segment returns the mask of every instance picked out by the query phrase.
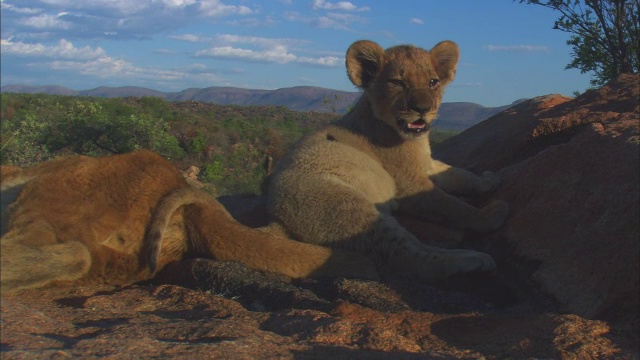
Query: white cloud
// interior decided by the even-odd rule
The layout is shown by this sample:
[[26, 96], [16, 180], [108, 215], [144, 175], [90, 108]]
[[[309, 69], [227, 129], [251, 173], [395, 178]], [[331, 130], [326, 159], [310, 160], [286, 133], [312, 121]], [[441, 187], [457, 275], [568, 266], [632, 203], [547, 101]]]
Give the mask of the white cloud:
[[25, 18], [20, 21], [21, 24], [37, 29], [70, 29], [72, 25], [71, 23], [62, 20], [59, 18], [67, 14], [62, 13], [57, 15], [51, 15], [43, 14], [35, 16]]
[[354, 23], [366, 23], [367, 21], [365, 18], [355, 15], [350, 14], [329, 12], [323, 16], [315, 17], [309, 17], [303, 16], [296, 12], [285, 12], [285, 18], [289, 21], [302, 22], [319, 28], [332, 29], [351, 31], [350, 25]]
[[183, 71], [193, 74], [209, 74], [214, 72], [205, 65], [196, 63], [197, 64], [192, 64], [187, 66], [183, 68]]
[[225, 16], [235, 14], [242, 15], [246, 15], [253, 14], [254, 10], [242, 5], [241, 6], [231, 5], [226, 5], [222, 3], [218, 0], [199, 0], [199, 9], [204, 16], [216, 17]]
[[330, 17], [326, 16], [321, 16], [319, 17], [311, 20], [311, 23], [315, 26], [321, 28], [329, 28], [343, 30], [349, 30], [349, 28], [344, 22], [338, 21]]
[[326, 67], [341, 67], [344, 63], [344, 58], [329, 56], [327, 57], [312, 58], [308, 57], [300, 57], [295, 60], [299, 63], [308, 64]]
[[284, 18], [289, 21], [302, 21], [306, 18], [299, 13], [294, 11], [286, 11], [284, 14]]
[[1, 39], [0, 44], [3, 55], [11, 55], [37, 57], [42, 57], [68, 59], [96, 59], [105, 56], [105, 51], [99, 47], [93, 49], [88, 46], [77, 48], [70, 42], [62, 38], [57, 45], [49, 46], [41, 44], [32, 44], [20, 42], [14, 42], [9, 39]]
[[85, 62], [75, 61], [54, 61], [48, 64], [55, 70], [66, 70], [75, 71], [79, 73], [87, 75], [88, 74], [99, 77], [104, 78], [120, 75], [124, 75], [125, 70], [133, 67], [128, 63], [123, 60], [109, 57], [103, 57], [101, 58]]
[[283, 45], [275, 45], [263, 50], [256, 50], [240, 48], [229, 46], [214, 47], [204, 50], [198, 51], [195, 57], [207, 57], [221, 59], [246, 61], [255, 62], [262, 62], [283, 64], [290, 63], [296, 63], [327, 67], [336, 67], [341, 66], [344, 62], [343, 58], [331, 56], [327, 56], [315, 58], [309, 57], [301, 57], [289, 52], [287, 47]]
[[136, 1], [124, 0], [98, 0], [88, 1], [66, 0], [45, 0], [37, 1], [31, 1], [37, 4], [44, 9], [64, 9], [81, 14], [92, 14], [97, 16], [104, 15], [102, 16], [111, 15], [123, 16], [125, 17], [135, 15], [151, 9], [153, 5], [171, 7], [165, 2], [157, 2], [150, 0], [140, 0]]
[[409, 21], [411, 24], [422, 25], [424, 24], [423, 20], [422, 20], [418, 18], [411, 18]]
[[[228, 59], [255, 62], [277, 63], [279, 64], [294, 63], [307, 64], [326, 67], [332, 67], [341, 66], [345, 59], [334, 56], [304, 57], [293, 54], [289, 50], [289, 46], [306, 44], [310, 41], [300, 39], [282, 38], [271, 38], [255, 36], [247, 36], [228, 34], [219, 34], [214, 37], [208, 38], [201, 38], [194, 35], [182, 35], [174, 37], [184, 40], [207, 42], [215, 45], [209, 48], [195, 52], [195, 57], [204, 57], [222, 59]], [[247, 48], [246, 46], [254, 48]]]
[[295, 55], [288, 53], [287, 49], [283, 46], [279, 46], [263, 51], [258, 51], [247, 49], [236, 48], [229, 46], [225, 46], [221, 47], [215, 47], [205, 50], [198, 51], [196, 54], [197, 57], [208, 57], [226, 59], [238, 59], [257, 62], [273, 62], [282, 64], [290, 62], [296, 59]]
[[249, 27], [268, 26], [274, 26], [278, 23], [271, 17], [267, 16], [263, 18], [243, 18], [235, 20], [225, 22], [225, 24], [237, 26]]
[[301, 44], [308, 43], [308, 41], [304, 40], [285, 38], [272, 38], [252, 36], [246, 36], [227, 34], [218, 34], [215, 39], [218, 42], [229, 44], [249, 44], [264, 47], [283, 46], [297, 44]]
[[354, 11], [368, 11], [371, 9], [368, 7], [358, 7], [352, 3], [347, 1], [341, 1], [334, 3], [328, 2], [324, 0], [313, 0], [312, 4], [312, 8], [315, 10], [319, 9], [326, 10], [331, 10]]
[[240, 44], [247, 44], [263, 48], [269, 48], [277, 46], [286, 46], [306, 44], [310, 42], [307, 40], [288, 38], [271, 38], [255, 36], [248, 36], [228, 34], [218, 34], [213, 37], [203, 37], [192, 34], [185, 34], [181, 35], [170, 36], [171, 39], [197, 43], [209, 43], [218, 46]]
[[[61, 39], [58, 44], [50, 46], [39, 44], [31, 44], [14, 41], [10, 38], [0, 40], [1, 49], [3, 56], [12, 55], [32, 58], [38, 61], [27, 64], [29, 66], [71, 72], [110, 80], [119, 79], [125, 80], [134, 79], [153, 82], [186, 80], [194, 83], [213, 82], [221, 80], [213, 71], [208, 71], [201, 65], [196, 65], [182, 69], [164, 69], [149, 67], [140, 67], [124, 60], [111, 57], [100, 47], [93, 49], [89, 46], [81, 47], [76, 47], [69, 41]], [[51, 57], [54, 61], [41, 61]]]
[[182, 81], [193, 84], [200, 83], [206, 84], [221, 81], [220, 77], [216, 75], [213, 71], [208, 71], [202, 66], [197, 64], [193, 66], [180, 69], [163, 69], [151, 67], [140, 67], [121, 59], [105, 56], [100, 58], [87, 61], [65, 61], [59, 60], [39, 65], [47, 68], [62, 71], [68, 71], [78, 74], [105, 79], [116, 82], [120, 81], [126, 83], [133, 79], [154, 84], [166, 82], [172, 84]]
[[184, 7], [196, 3], [196, 0], [162, 0], [162, 4], [163, 3], [170, 7]]
[[354, 23], [358, 22], [362, 23], [366, 22], [365, 19], [359, 16], [350, 14], [330, 12], [326, 14], [327, 18], [344, 23]]
[[[134, 1], [130, 0], [97, 0], [89, 1], [67, 0], [41, 0], [41, 7], [64, 8], [76, 11], [82, 13], [91, 13], [96, 16], [100, 11], [118, 15], [124, 17], [139, 15], [147, 15], [152, 14], [156, 11], [176, 11], [194, 7], [198, 9], [200, 15], [209, 16], [225, 16], [233, 14], [237, 14], [244, 15], [254, 13], [249, 7], [241, 5], [228, 5], [219, 0], [138, 0]], [[178, 12], [173, 15], [180, 15]]]
[[[235, 16], [231, 20], [258, 13], [258, 9], [244, 5], [229, 4], [229, 0], [95, 0], [88, 1], [73, 0], [2, 0], [2, 27], [3, 34], [14, 34], [22, 39], [65, 38], [69, 39], [80, 38], [130, 38], [145, 39], [154, 34], [163, 33], [180, 28], [200, 18], [217, 18]], [[19, 3], [19, 6], [11, 3]]]
[[3, 11], [9, 11], [14, 12], [20, 14], [37, 14], [41, 12], [42, 11], [41, 9], [24, 7], [18, 7], [7, 3], [3, 1], [0, 4], [0, 9]]
[[484, 48], [489, 51], [498, 51], [521, 52], [542, 52], [550, 50], [547, 46], [537, 45], [511, 45], [507, 46], [499, 45], [488, 45]]
[[170, 36], [171, 39], [182, 40], [182, 41], [193, 42], [202, 42], [203, 39], [200, 37], [196, 35], [190, 34], [183, 34], [185, 35], [180, 35]]

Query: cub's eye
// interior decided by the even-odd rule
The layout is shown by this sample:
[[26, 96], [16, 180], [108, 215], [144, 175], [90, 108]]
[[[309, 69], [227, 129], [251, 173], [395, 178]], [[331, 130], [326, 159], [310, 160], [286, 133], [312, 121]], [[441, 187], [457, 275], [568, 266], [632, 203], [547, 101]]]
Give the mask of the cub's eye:
[[388, 82], [391, 85], [399, 87], [404, 89], [406, 86], [406, 85], [402, 79], [389, 79]]
[[433, 89], [437, 87], [440, 81], [439, 80], [434, 78], [429, 80], [429, 88]]

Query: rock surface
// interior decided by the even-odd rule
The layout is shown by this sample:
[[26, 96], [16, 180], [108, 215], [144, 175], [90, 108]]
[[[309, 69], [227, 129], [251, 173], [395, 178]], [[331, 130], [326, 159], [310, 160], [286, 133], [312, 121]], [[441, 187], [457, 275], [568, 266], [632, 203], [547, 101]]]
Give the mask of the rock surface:
[[[513, 212], [502, 230], [489, 235], [460, 234], [462, 245], [490, 252], [498, 262], [497, 274], [477, 274], [454, 278], [436, 287], [389, 275], [381, 282], [339, 279], [306, 279], [294, 282], [280, 276], [255, 272], [235, 263], [196, 259], [173, 264], [164, 269], [152, 283], [121, 287], [103, 286], [27, 290], [1, 297], [1, 359], [114, 358], [345, 359], [469, 359], [542, 358], [567, 359], [640, 359], [638, 328], [639, 155], [638, 76], [624, 76], [602, 88], [573, 99], [552, 95], [527, 101], [480, 124], [443, 144], [434, 153], [442, 160], [477, 171], [490, 169], [501, 172], [504, 184], [494, 195], [469, 200], [479, 205], [494, 198], [508, 200]], [[263, 199], [246, 197], [220, 199], [238, 219], [254, 226], [262, 224]], [[410, 219], [401, 219], [404, 225], [427, 240], [434, 228]]]
[[[233, 300], [221, 295], [232, 294], [222, 288], [197, 290], [175, 285], [140, 285], [125, 287], [88, 287], [29, 290], [2, 299], [2, 359], [43, 359], [80, 357], [141, 358], [308, 359], [429, 359], [580, 358], [611, 358], [634, 359], [634, 339], [623, 329], [614, 328], [604, 321], [588, 320], [578, 316], [498, 310], [480, 306], [463, 294], [443, 293], [435, 288], [392, 281], [386, 284], [341, 280], [328, 285], [329, 296], [322, 300], [308, 289], [314, 284], [289, 284], [270, 279], [270, 286], [254, 288], [255, 294], [248, 290]], [[429, 311], [414, 310], [410, 307], [426, 298], [436, 306]], [[478, 309], [469, 312], [472, 305]]]
[[586, 317], [622, 322], [638, 329], [640, 320], [639, 274], [640, 240], [640, 134], [639, 75], [625, 75], [597, 90], [592, 90], [573, 100], [558, 96], [544, 96], [521, 104], [463, 133], [437, 149], [435, 156], [451, 164], [476, 170], [485, 169], [500, 170], [504, 183], [492, 197], [505, 200], [514, 209], [504, 228], [492, 236], [493, 254], [510, 271], [519, 273], [532, 282], [535, 288], [556, 300], [560, 310]]

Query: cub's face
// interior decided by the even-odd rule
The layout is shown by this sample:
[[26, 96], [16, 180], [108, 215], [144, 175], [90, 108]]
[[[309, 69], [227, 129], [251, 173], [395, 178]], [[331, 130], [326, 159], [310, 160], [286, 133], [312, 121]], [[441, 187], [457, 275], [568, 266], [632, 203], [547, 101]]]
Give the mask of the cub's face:
[[455, 75], [459, 52], [457, 45], [450, 41], [441, 42], [429, 51], [408, 45], [398, 46], [385, 50], [375, 43], [366, 40], [354, 43], [347, 52], [346, 61], [348, 75], [353, 83], [364, 90], [364, 95], [369, 101], [374, 117], [384, 122], [399, 133], [405, 140], [425, 136], [429, 131], [441, 103], [444, 87], [452, 81]]

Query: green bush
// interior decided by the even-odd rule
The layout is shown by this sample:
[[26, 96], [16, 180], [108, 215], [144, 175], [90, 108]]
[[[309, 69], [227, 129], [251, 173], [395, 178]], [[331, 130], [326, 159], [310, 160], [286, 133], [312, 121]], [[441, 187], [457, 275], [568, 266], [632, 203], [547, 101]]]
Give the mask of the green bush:
[[216, 182], [222, 180], [224, 176], [224, 165], [220, 160], [216, 160], [211, 163], [205, 164], [203, 174], [202, 176], [204, 181], [209, 182]]
[[[96, 156], [127, 152], [143, 148], [154, 150], [168, 158], [177, 158], [183, 156], [184, 150], [180, 147], [177, 139], [169, 133], [169, 124], [161, 118], [155, 117], [147, 113], [142, 113], [118, 99], [101, 99], [61, 97], [55, 96], [3, 94], [2, 149], [2, 163], [24, 166], [61, 154], [82, 154]], [[9, 111], [10, 99], [5, 101], [5, 97], [23, 97], [17, 100], [13, 99], [13, 109]]]
[[221, 193], [260, 193], [266, 172], [263, 166], [265, 155], [259, 151], [252, 145], [244, 143], [238, 143], [232, 146], [232, 152], [224, 157], [219, 157], [218, 161], [223, 168], [215, 174], [223, 174], [216, 180], [212, 180]]
[[44, 143], [48, 135], [51, 131], [51, 126], [49, 122], [31, 112], [23, 112], [11, 120], [4, 118], [1, 125], [2, 143], [0, 154], [2, 164], [10, 164], [20, 166], [29, 166], [37, 162], [50, 159], [52, 155], [49, 149]]
[[124, 153], [143, 148], [151, 149], [169, 158], [182, 156], [183, 150], [179, 147], [177, 139], [168, 133], [169, 126], [163, 119], [155, 118], [147, 114], [135, 114], [131, 109], [121, 109], [117, 112], [110, 112], [99, 103], [87, 102], [89, 103], [79, 102], [69, 109], [59, 124], [59, 130], [64, 138], [63, 143], [73, 148], [74, 152], [92, 155], [104, 155], [112, 153]]
[[201, 129], [199, 129], [194, 137], [191, 139], [188, 147], [189, 153], [194, 154], [201, 154], [206, 148], [208, 144], [206, 135], [205, 134]]

